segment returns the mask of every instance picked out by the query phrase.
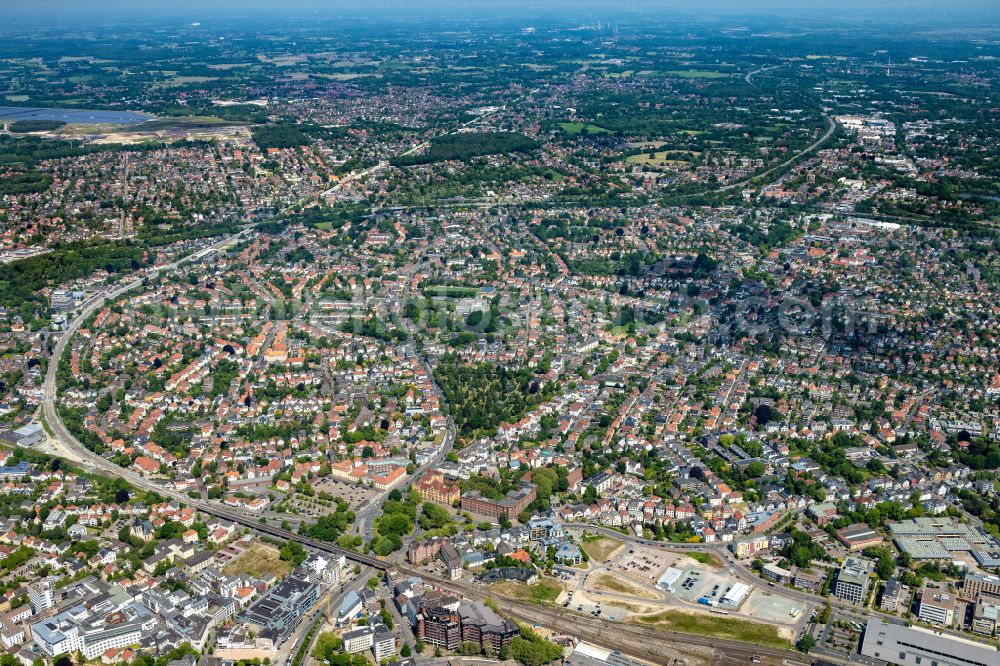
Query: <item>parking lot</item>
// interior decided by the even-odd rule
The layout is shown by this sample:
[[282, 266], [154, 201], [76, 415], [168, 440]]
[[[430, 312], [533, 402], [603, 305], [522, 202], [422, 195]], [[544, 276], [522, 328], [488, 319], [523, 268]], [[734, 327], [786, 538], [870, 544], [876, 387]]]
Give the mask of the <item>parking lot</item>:
[[313, 485], [317, 493], [326, 492], [343, 498], [350, 506], [352, 510], [356, 511], [363, 508], [382, 492], [371, 487], [332, 478], [327, 478]]
[[623, 621], [628, 615], [628, 610], [614, 605], [605, 603], [599, 600], [592, 600], [587, 597], [594, 592], [589, 592], [586, 594], [575, 594], [571, 591], [563, 602], [562, 607], [580, 613], [585, 613], [611, 621]]
[[790, 624], [799, 620], [804, 614], [808, 615], [810, 609], [806, 604], [771, 593], [764, 588], [757, 588], [750, 596], [749, 601], [743, 605], [743, 611], [752, 617], [770, 622]]
[[614, 572], [622, 574], [636, 581], [645, 585], [653, 586], [667, 568], [679, 558], [685, 558], [674, 553], [656, 550], [639, 546], [635, 546], [624, 550], [608, 564], [608, 569]]
[[707, 571], [698, 569], [688, 569], [681, 574], [674, 586], [674, 595], [690, 603], [697, 603], [698, 598], [705, 597], [718, 603], [737, 581], [733, 579]]

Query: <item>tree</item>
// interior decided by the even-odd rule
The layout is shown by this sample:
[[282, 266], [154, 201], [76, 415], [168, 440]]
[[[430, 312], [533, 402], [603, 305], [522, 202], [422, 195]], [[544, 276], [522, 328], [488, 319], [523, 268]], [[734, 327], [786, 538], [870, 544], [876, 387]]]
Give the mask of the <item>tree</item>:
[[796, 645], [797, 648], [804, 653], [808, 653], [815, 645], [816, 641], [810, 632], [805, 632]]
[[423, 503], [422, 512], [419, 520], [421, 527], [425, 530], [432, 530], [441, 528], [448, 524], [451, 519], [450, 513], [442, 507], [436, 504], [429, 502]]
[[867, 548], [862, 552], [865, 556], [876, 560], [875, 571], [881, 580], [887, 580], [895, 572], [896, 563], [892, 553], [888, 548]]
[[[529, 630], [522, 630], [522, 637], [516, 637], [512, 639], [508, 649], [509, 657], [527, 666], [540, 666], [560, 658], [564, 655], [562, 646], [541, 638]], [[527, 633], [531, 638], [523, 638]]]
[[334, 632], [323, 632], [317, 637], [312, 654], [318, 661], [323, 662], [328, 659], [331, 655], [335, 654], [342, 649], [342, 639]]

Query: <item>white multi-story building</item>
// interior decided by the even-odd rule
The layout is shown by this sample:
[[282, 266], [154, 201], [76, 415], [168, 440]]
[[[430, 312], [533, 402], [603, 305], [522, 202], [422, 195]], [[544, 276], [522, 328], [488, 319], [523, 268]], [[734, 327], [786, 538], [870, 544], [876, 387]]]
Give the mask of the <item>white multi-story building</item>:
[[955, 599], [952, 595], [947, 593], [947, 588], [942, 589], [936, 586], [927, 586], [921, 590], [918, 618], [926, 622], [947, 626], [951, 625], [954, 617]]
[[88, 659], [96, 658], [111, 648], [122, 648], [139, 642], [142, 631], [141, 625], [133, 622], [124, 622], [116, 624], [108, 624], [100, 620], [92, 624], [88, 623], [89, 618], [86, 611], [80, 606], [31, 625], [32, 636], [41, 650], [51, 657], [62, 654], [71, 654], [78, 650]]
[[50, 578], [46, 578], [42, 580], [27, 586], [28, 592], [29, 603], [34, 613], [38, 613], [55, 605], [55, 592], [54, 579]]
[[372, 649], [376, 663], [380, 663], [396, 654], [395, 640], [392, 633], [387, 629], [383, 629], [375, 632]]
[[373, 647], [375, 632], [371, 627], [360, 627], [362, 628], [343, 633], [343, 648], [346, 653], [351, 654], [357, 653]]
[[870, 575], [874, 568], [874, 564], [872, 561], [857, 557], [850, 556], [845, 559], [839, 572], [834, 590], [834, 595], [839, 598], [854, 603], [859, 604], [865, 601], [870, 581]]
[[25, 641], [25, 635], [23, 627], [20, 625], [12, 625], [9, 627], [3, 627], [0, 631], [0, 639], [5, 647], [9, 649], [15, 645], [19, 645]]

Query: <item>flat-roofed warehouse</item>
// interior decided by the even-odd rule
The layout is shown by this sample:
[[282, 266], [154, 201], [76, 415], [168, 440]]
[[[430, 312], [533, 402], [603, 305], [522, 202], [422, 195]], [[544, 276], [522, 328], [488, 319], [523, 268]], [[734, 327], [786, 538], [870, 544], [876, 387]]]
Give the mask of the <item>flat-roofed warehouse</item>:
[[883, 543], [884, 539], [878, 532], [866, 524], [858, 523], [841, 529], [836, 531], [836, 539], [851, 551], [860, 550]]
[[987, 568], [1000, 567], [1000, 539], [980, 528], [960, 523], [949, 517], [919, 517], [890, 525], [894, 542], [901, 551], [906, 552], [915, 560], [941, 560], [950, 561], [962, 553], [968, 553], [980, 567]]
[[880, 619], [870, 619], [867, 624], [861, 647], [862, 655], [902, 666], [927, 666], [935, 663], [939, 666], [996, 666], [1000, 661], [1000, 653], [992, 646], [937, 631], [891, 623]]
[[721, 600], [721, 604], [733, 607], [739, 607], [753, 589], [745, 583], [735, 583]]

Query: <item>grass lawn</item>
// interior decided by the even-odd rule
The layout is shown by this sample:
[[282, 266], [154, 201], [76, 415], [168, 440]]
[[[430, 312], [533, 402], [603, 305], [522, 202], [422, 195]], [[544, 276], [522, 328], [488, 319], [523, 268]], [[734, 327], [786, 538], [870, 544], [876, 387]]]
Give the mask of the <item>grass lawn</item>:
[[259, 577], [264, 574], [271, 573], [280, 578], [291, 571], [291, 564], [280, 559], [279, 549], [268, 544], [260, 543], [254, 543], [242, 554], [233, 560], [224, 567], [223, 572], [228, 575], [235, 575], [248, 574]]
[[677, 150], [661, 150], [659, 151], [652, 151], [652, 156], [647, 152], [629, 156], [625, 159], [628, 163], [652, 166], [661, 166], [673, 164], [684, 164], [689, 162], [682, 160], [670, 159], [669, 155], [674, 154], [685, 153], [693, 157], [701, 154], [695, 151]]
[[619, 540], [607, 537], [591, 537], [585, 537], [581, 545], [591, 560], [597, 563], [604, 563], [616, 549], [621, 546], [623, 542]]
[[667, 72], [667, 74], [684, 78], [715, 79], [724, 78], [728, 78], [731, 74], [709, 70], [693, 70], [671, 70]]
[[656, 615], [634, 618], [629, 621], [663, 628], [667, 630], [742, 641], [780, 648], [791, 648], [790, 642], [780, 636], [776, 627], [733, 617], [732, 615], [722, 616], [687, 613], [682, 611], [670, 610]]
[[588, 133], [595, 134], [612, 134], [612, 131], [602, 127], [592, 124], [573, 122], [563, 122], [558, 125], [566, 132], [570, 134], [580, 134], [586, 129]]
[[563, 589], [562, 585], [547, 579], [543, 579], [536, 583], [529, 585], [513, 582], [504, 582], [493, 584], [492, 589], [501, 595], [525, 601], [531, 601], [537, 603], [553, 603]]
[[718, 557], [711, 553], [694, 551], [696, 552], [686, 552], [685, 554], [689, 557], [703, 564], [715, 567], [721, 567], [722, 563], [719, 561]]
[[332, 227], [332, 221], [324, 221], [316, 223], [310, 225], [314, 228], [323, 231], [329, 231]]

